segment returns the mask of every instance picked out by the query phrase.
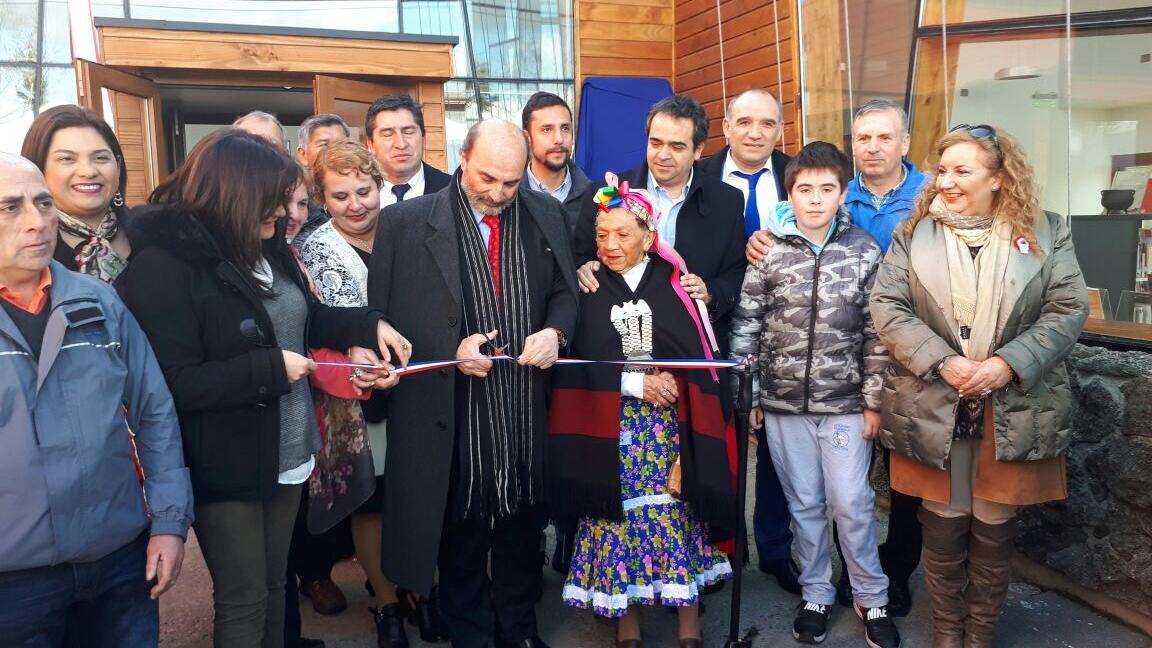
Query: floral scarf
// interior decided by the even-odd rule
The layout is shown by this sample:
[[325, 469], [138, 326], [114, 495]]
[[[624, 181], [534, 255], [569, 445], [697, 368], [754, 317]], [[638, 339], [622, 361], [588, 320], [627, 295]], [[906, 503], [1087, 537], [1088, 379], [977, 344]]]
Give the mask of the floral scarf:
[[63, 212], [59, 212], [59, 227], [62, 232], [82, 240], [75, 248], [75, 258], [77, 271], [91, 275], [107, 283], [114, 281], [127, 265], [127, 260], [115, 251], [110, 242], [118, 235], [120, 227], [119, 219], [113, 210], [109, 209], [97, 227], [93, 229], [82, 221]]

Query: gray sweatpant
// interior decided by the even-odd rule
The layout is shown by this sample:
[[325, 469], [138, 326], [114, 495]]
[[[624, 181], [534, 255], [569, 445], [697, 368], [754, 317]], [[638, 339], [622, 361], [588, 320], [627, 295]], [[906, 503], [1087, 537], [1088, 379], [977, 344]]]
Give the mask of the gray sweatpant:
[[804, 600], [825, 605], [833, 605], [835, 598], [829, 545], [830, 539], [829, 510], [838, 527], [838, 532], [856, 602], [865, 608], [888, 605], [888, 579], [881, 569], [874, 515], [874, 494], [868, 479], [872, 442], [863, 439], [863, 414], [833, 415], [785, 414], [765, 412], [765, 434], [773, 461], [789, 506], [801, 572], [799, 579]]

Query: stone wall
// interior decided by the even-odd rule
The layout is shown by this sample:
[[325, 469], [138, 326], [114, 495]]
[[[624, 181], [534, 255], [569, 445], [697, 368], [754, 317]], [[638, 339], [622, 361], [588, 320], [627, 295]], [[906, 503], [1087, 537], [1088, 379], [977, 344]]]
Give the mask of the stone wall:
[[1069, 498], [1063, 502], [1030, 507], [1021, 514], [1018, 547], [1032, 559], [1060, 571], [1082, 585], [1121, 600], [1146, 613], [1152, 613], [1152, 354], [1112, 351], [1078, 344], [1067, 362], [1072, 379], [1074, 399], [1073, 434], [1068, 455]]

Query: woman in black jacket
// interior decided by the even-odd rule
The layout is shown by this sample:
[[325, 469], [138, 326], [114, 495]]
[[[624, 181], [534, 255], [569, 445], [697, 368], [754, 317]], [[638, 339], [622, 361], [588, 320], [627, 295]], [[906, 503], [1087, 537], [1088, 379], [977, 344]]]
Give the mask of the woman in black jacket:
[[[407, 363], [408, 343], [382, 320], [383, 313], [370, 308], [326, 308], [313, 297], [284, 237], [286, 207], [300, 171], [284, 151], [237, 129], [223, 129], [200, 141], [183, 164], [130, 219], [131, 262], [117, 283], [120, 293], [149, 336], [176, 402], [196, 501], [196, 532], [214, 584], [215, 646], [231, 648], [282, 647], [286, 558], [302, 485], [312, 471], [320, 440], [307, 376], [316, 365], [305, 356], [309, 347], [349, 348], [357, 359], [376, 359], [369, 347], [393, 348], [401, 363]], [[397, 376], [355, 371], [352, 381], [360, 389], [393, 386]]]

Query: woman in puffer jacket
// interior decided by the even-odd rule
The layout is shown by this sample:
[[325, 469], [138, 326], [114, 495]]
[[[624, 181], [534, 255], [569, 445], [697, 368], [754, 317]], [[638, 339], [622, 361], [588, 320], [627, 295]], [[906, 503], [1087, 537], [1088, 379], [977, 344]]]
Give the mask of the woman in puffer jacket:
[[923, 557], [933, 616], [934, 647], [989, 647], [1009, 581], [1017, 507], [1067, 497], [1064, 453], [1068, 445], [1071, 392], [1063, 361], [1077, 340], [1088, 314], [1087, 293], [1064, 218], [1039, 210], [1033, 171], [1014, 138], [992, 127], [963, 125], [953, 128], [936, 146], [940, 159], [935, 182], [927, 186], [909, 220], [899, 228], [871, 293], [871, 312], [880, 337], [892, 356], [881, 394], [881, 439], [891, 450], [891, 485], [894, 490], [922, 498]]

